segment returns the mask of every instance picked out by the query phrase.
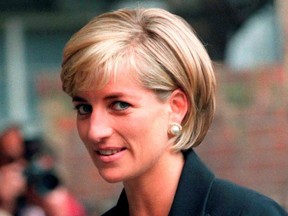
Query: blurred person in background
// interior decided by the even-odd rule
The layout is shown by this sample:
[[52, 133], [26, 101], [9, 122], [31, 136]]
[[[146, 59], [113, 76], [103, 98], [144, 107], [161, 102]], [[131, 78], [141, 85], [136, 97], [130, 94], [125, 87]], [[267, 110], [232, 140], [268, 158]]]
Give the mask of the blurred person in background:
[[25, 157], [28, 162], [29, 160], [29, 166], [26, 167], [25, 173], [27, 180], [27, 200], [33, 203], [38, 203], [45, 211], [45, 215], [50, 216], [86, 216], [86, 211], [84, 207], [70, 191], [66, 188], [64, 184], [61, 180], [55, 168], [55, 164], [56, 160], [53, 152], [48, 147], [41, 139], [37, 138], [36, 139], [26, 140], [25, 142], [26, 148]]
[[0, 216], [12, 215], [21, 216], [86, 216], [85, 208], [82, 205], [69, 191], [61, 182], [59, 177], [55, 169], [54, 159], [44, 144], [41, 139], [36, 139], [24, 140], [20, 127], [13, 125], [4, 130], [0, 136]]
[[25, 168], [25, 161], [23, 157], [24, 153], [24, 149], [23, 138], [20, 128], [16, 125], [11, 125], [4, 130], [0, 135], [0, 215], [13, 215], [17, 214], [18, 208], [18, 199], [24, 194], [26, 187], [26, 181], [23, 172]]
[[211, 124], [215, 109], [215, 89], [216, 83], [212, 63], [204, 47], [188, 24], [183, 19], [164, 10], [153, 9], [124, 9], [102, 14], [92, 20], [80, 30], [69, 40], [64, 49], [61, 77], [63, 90], [70, 95], [77, 114], [77, 126], [78, 132], [101, 176], [109, 183], [123, 182], [124, 188], [116, 205], [103, 215], [107, 216], [114, 215], [185, 216], [191, 215], [235, 216], [283, 216], [288, 214], [276, 202], [254, 191], [217, 178], [199, 159], [193, 148], [201, 144]]

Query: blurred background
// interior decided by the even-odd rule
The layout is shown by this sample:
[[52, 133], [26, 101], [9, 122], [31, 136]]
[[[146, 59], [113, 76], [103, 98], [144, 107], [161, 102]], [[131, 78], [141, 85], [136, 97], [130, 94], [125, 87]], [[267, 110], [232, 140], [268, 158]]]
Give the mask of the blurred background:
[[288, 2], [284, 0], [149, 0], [135, 1], [105, 0], [0, 0], [0, 133], [12, 124], [19, 125], [25, 141], [41, 137], [52, 152], [56, 162], [55, 168], [64, 185], [86, 209], [88, 215], [98, 215], [115, 204], [122, 186], [118, 184], [106, 184], [98, 175], [78, 137], [75, 126], [75, 114], [69, 97], [62, 93], [59, 77], [61, 66], [62, 50], [67, 40], [78, 30], [93, 17], [103, 12], [125, 7], [161, 7], [181, 16], [191, 24], [203, 42], [214, 62], [218, 81], [217, 99], [218, 103], [215, 119], [206, 139], [196, 150], [212, 170], [219, 176], [259, 191], [273, 198], [283, 206], [288, 209], [288, 91], [287, 87], [288, 45], [287, 41], [288, 25]]

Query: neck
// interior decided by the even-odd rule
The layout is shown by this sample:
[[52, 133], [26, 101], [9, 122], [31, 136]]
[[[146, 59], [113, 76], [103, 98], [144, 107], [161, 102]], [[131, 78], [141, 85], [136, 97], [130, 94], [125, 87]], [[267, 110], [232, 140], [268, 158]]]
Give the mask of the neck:
[[127, 195], [129, 206], [130, 215], [144, 216], [145, 215], [154, 216], [168, 215], [176, 192], [180, 176], [184, 165], [184, 161], [183, 154], [180, 152], [176, 153], [171, 151], [168, 155], [164, 155], [155, 165], [154, 167], [142, 176], [136, 179], [131, 180], [124, 182], [125, 191]]

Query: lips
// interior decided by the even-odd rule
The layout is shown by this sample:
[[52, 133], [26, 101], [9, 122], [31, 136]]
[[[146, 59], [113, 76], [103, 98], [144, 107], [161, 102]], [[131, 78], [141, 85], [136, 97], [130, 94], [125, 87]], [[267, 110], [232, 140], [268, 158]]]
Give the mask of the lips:
[[118, 153], [126, 149], [124, 148], [120, 148], [122, 149], [105, 149], [97, 150], [96, 153], [101, 156], [110, 156]]

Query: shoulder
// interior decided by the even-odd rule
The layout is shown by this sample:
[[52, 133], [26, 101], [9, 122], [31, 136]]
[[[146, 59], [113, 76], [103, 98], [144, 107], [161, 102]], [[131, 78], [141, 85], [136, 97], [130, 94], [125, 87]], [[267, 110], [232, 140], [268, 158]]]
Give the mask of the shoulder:
[[117, 206], [115, 206], [106, 212], [107, 213], [102, 214], [102, 216], [119, 216], [117, 215], [125, 216], [129, 216], [129, 210], [128, 201], [126, 195], [125, 190], [123, 190], [120, 196], [116, 205]]
[[119, 212], [117, 212], [117, 208], [115, 207], [112, 208], [105, 213], [101, 215], [103, 216], [114, 216], [119, 215]]
[[261, 215], [270, 216], [288, 216], [281, 206], [271, 199], [259, 193], [254, 191], [234, 184], [228, 181], [223, 180], [219, 179], [215, 179], [212, 184], [211, 188], [207, 202], [207, 212], [214, 212], [215, 215], [228, 215], [251, 216], [263, 216]]
[[125, 207], [118, 204], [100, 216], [117, 216], [121, 215], [122, 216], [129, 216], [129, 210]]

